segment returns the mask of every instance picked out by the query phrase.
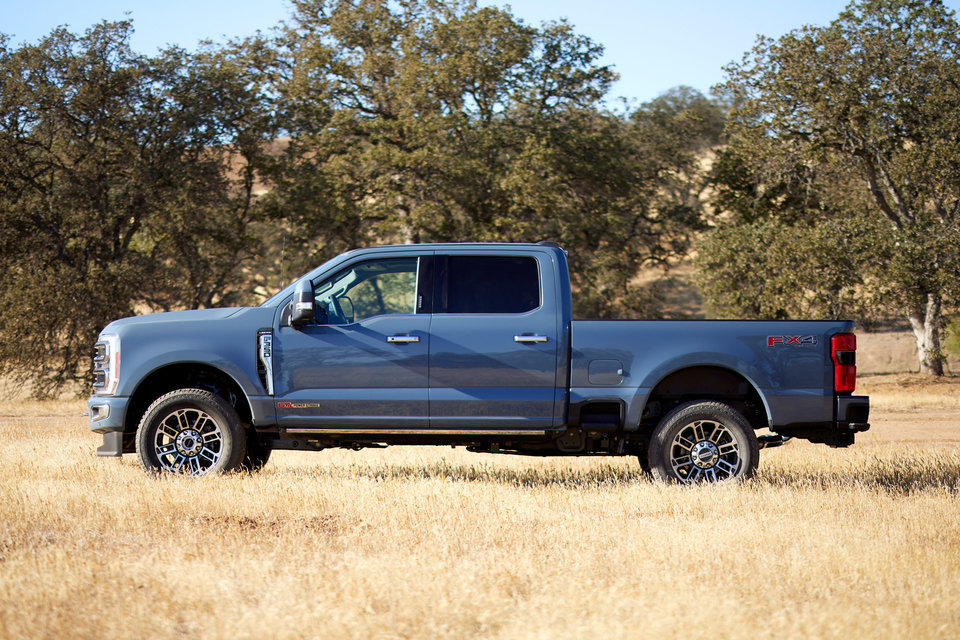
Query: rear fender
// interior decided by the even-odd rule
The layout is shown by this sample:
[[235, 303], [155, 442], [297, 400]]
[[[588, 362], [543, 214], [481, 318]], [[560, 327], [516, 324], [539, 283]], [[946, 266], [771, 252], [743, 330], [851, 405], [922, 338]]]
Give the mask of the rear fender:
[[[764, 427], [769, 427], [772, 423], [772, 414], [768, 401], [757, 382], [755, 376], [743, 371], [750, 368], [746, 363], [722, 354], [709, 354], [713, 358], [704, 358], [702, 352], [698, 358], [682, 357], [658, 367], [647, 376], [639, 387], [629, 407], [626, 424], [628, 430], [640, 429], [647, 405], [665, 381], [672, 376], [688, 372], [694, 375], [703, 375], [703, 369], [721, 370], [740, 379], [749, 386], [747, 395], [753, 392], [763, 406]], [[705, 387], [702, 398], [716, 397], [716, 391]]]

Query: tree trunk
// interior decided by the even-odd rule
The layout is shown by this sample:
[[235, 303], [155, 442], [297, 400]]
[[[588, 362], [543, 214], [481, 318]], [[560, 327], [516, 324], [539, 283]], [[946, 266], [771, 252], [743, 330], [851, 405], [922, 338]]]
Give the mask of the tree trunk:
[[942, 322], [940, 297], [935, 294], [929, 293], [924, 306], [915, 310], [908, 317], [916, 339], [918, 356], [921, 374], [940, 376], [944, 374], [943, 362], [944, 358], [940, 346], [940, 329]]

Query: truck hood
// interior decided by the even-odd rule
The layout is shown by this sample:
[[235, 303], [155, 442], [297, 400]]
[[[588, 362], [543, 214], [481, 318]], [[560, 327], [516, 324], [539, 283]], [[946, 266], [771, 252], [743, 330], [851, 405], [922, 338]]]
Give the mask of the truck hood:
[[148, 325], [155, 323], [188, 322], [195, 322], [226, 319], [246, 309], [244, 306], [234, 308], [217, 308], [156, 313], [119, 319], [112, 322], [104, 328], [102, 333], [107, 334], [131, 327]]

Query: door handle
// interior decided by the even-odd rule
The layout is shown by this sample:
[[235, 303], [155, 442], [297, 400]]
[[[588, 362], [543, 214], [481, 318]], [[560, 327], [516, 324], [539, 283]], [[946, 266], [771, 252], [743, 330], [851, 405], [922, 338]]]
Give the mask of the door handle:
[[388, 336], [385, 340], [389, 343], [396, 343], [400, 344], [407, 343], [417, 343], [421, 340], [418, 336], [398, 335], [394, 335], [392, 336]]
[[548, 341], [548, 339], [546, 336], [534, 335], [514, 335], [514, 341], [518, 343], [544, 343]]

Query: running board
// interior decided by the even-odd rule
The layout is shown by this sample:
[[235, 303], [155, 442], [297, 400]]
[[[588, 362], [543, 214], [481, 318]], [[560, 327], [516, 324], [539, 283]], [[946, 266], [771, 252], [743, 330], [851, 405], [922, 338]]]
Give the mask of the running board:
[[422, 428], [400, 429], [351, 428], [329, 427], [331, 428], [281, 428], [281, 432], [288, 435], [312, 436], [371, 435], [397, 435], [428, 436], [432, 435], [453, 436], [471, 435], [478, 436], [546, 436], [549, 432], [543, 429], [535, 430], [512, 430], [464, 429], [455, 430]]

